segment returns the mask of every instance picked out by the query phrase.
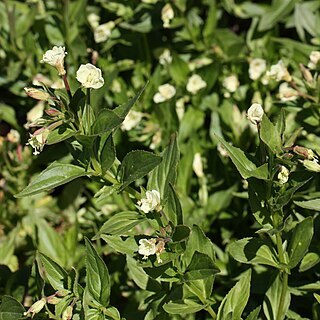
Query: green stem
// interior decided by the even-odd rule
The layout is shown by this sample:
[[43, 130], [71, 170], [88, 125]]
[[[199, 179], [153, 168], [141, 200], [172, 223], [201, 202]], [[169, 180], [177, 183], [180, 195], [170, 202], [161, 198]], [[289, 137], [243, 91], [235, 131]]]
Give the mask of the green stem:
[[[283, 277], [282, 282], [282, 290], [279, 304], [278, 311], [276, 319], [278, 320], [282, 320], [282, 316], [286, 297], [288, 288], [288, 274], [285, 269], [282, 272]], [[280, 233], [276, 233], [276, 239], [278, 252], [279, 260], [281, 264], [285, 264], [286, 263], [282, 245], [282, 241]]]
[[210, 305], [208, 305], [206, 300], [203, 296], [200, 290], [191, 283], [186, 283], [189, 287], [198, 297], [201, 302], [205, 305], [207, 305], [205, 308], [205, 309], [211, 316], [213, 320], [215, 320], [217, 316], [213, 309], [212, 309]]

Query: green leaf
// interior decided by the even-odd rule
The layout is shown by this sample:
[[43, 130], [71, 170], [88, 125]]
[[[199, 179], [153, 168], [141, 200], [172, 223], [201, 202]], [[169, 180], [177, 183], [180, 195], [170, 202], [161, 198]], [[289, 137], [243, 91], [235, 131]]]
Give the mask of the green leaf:
[[246, 319], [247, 320], [258, 320], [258, 318], [261, 308], [261, 306], [259, 306], [253, 310], [248, 316]]
[[25, 309], [16, 299], [12, 297], [7, 295], [3, 295], [0, 299], [1, 300], [0, 309], [0, 319], [3, 320], [11, 320], [15, 319], [17, 320], [25, 317], [24, 316]]
[[263, 142], [270, 148], [272, 152], [277, 154], [282, 152], [282, 148], [281, 136], [277, 129], [277, 127], [272, 124], [268, 117], [264, 114], [260, 125], [260, 137]]
[[279, 264], [276, 257], [276, 253], [274, 249], [270, 244], [265, 241], [261, 239], [251, 238], [245, 238], [234, 242], [228, 247], [228, 251], [234, 259], [242, 263], [253, 264], [260, 264], [269, 265], [275, 267]]
[[126, 103], [117, 107], [113, 110], [115, 114], [117, 114], [120, 118], [124, 119], [130, 110], [132, 108], [146, 88], [148, 84], [148, 81], [143, 88], [132, 98]]
[[190, 299], [183, 299], [185, 300], [170, 302], [163, 304], [163, 308], [167, 313], [172, 314], [184, 314], [195, 313], [205, 308], [205, 305], [200, 304]]
[[33, 195], [56, 187], [62, 185], [79, 177], [85, 176], [87, 173], [83, 168], [70, 164], [63, 164], [55, 162], [33, 179], [29, 185], [19, 193], [14, 196], [19, 198]]
[[157, 292], [161, 291], [162, 288], [160, 283], [154, 279], [153, 279], [146, 273], [142, 267], [138, 266], [136, 260], [128, 255], [127, 256], [127, 266], [129, 270], [129, 275], [139, 288], [149, 291], [153, 292]]
[[0, 103], [0, 121], [4, 121], [11, 125], [13, 127], [17, 129], [19, 128], [19, 126], [16, 119], [16, 114], [14, 108], [9, 106], [2, 103]]
[[99, 238], [101, 234], [119, 235], [123, 235], [137, 225], [147, 220], [146, 219], [146, 218], [139, 213], [132, 211], [126, 211], [124, 212], [118, 213], [113, 216], [107, 220], [101, 228], [98, 233], [93, 239], [94, 240]]
[[236, 284], [229, 292], [225, 298], [222, 301], [218, 310], [217, 320], [224, 320], [226, 315], [230, 314], [233, 316], [229, 319], [241, 319], [241, 315], [248, 301], [250, 292], [251, 268], [241, 275], [240, 280]]
[[137, 151], [132, 151], [125, 156], [121, 164], [119, 171], [119, 176], [122, 183], [122, 189], [124, 188], [137, 179], [141, 178], [147, 174], [158, 165], [161, 163], [162, 159], [161, 157], [154, 154], [146, 151], [136, 150]]
[[218, 140], [225, 148], [227, 150], [230, 157], [232, 161], [237, 168], [242, 177], [245, 179], [252, 177], [265, 180], [268, 179], [268, 171], [267, 164], [261, 166], [261, 167], [257, 168], [255, 164], [248, 159], [243, 151], [240, 149], [232, 146], [223, 139], [215, 134], [215, 136]]
[[177, 195], [172, 185], [170, 183], [169, 185], [168, 193], [168, 197], [164, 210], [167, 215], [169, 220], [175, 225], [179, 224], [183, 224], [183, 216], [181, 204]]
[[108, 245], [116, 251], [121, 253], [123, 254], [134, 255], [135, 252], [138, 251], [138, 246], [134, 238], [130, 237], [126, 238], [118, 236], [108, 235], [102, 234], [101, 237]]
[[185, 241], [189, 236], [190, 234], [190, 229], [188, 226], [182, 225], [178, 225], [176, 226], [171, 239], [173, 243]]
[[171, 138], [170, 144], [167, 146], [162, 154], [162, 161], [150, 174], [148, 182], [148, 190], [152, 190], [154, 189], [160, 192], [161, 197], [162, 201], [166, 201], [169, 191], [169, 185], [174, 186], [176, 180], [178, 163], [180, 158], [176, 135], [173, 135]]
[[209, 278], [210, 277], [220, 272], [220, 271], [217, 267], [212, 259], [206, 254], [196, 251], [193, 256], [191, 261], [184, 274], [184, 279], [185, 281], [189, 281]]
[[314, 199], [306, 201], [294, 201], [294, 202], [297, 206], [302, 207], [302, 208], [311, 210], [320, 211], [320, 199], [318, 198], [319, 199]]
[[77, 132], [72, 129], [66, 124], [63, 124], [57, 128], [49, 133], [49, 135], [46, 144], [50, 145], [58, 143], [63, 141], [75, 135]]
[[98, 115], [92, 126], [91, 130], [92, 134], [96, 135], [111, 131], [122, 123], [124, 119], [118, 116], [114, 110], [107, 109], [103, 109]]
[[59, 265], [54, 261], [43, 253], [39, 253], [38, 258], [38, 263], [43, 267], [44, 273], [45, 276], [53, 288], [58, 291], [66, 291], [67, 285], [67, 280], [68, 276], [66, 271]]
[[265, 299], [263, 303], [263, 310], [265, 315], [267, 319], [281, 319], [281, 320], [285, 319], [285, 316], [289, 308], [290, 302], [290, 291], [286, 289], [286, 292], [282, 314], [278, 315], [280, 300], [281, 300], [282, 288], [283, 287], [282, 282], [280, 277], [280, 273], [278, 273], [276, 277], [273, 281], [271, 285], [266, 293]]
[[291, 269], [295, 267], [299, 263], [306, 253], [307, 251], [313, 236], [313, 221], [312, 217], [308, 217], [296, 225], [293, 231], [293, 235], [288, 248], [289, 260], [288, 267]]
[[86, 283], [88, 291], [94, 300], [99, 303], [103, 306], [107, 307], [109, 305], [110, 293], [110, 279], [108, 270], [104, 262], [95, 249], [89, 240], [85, 237], [86, 253]]
[[102, 139], [100, 145], [100, 163], [102, 171], [103, 172], [105, 172], [111, 167], [115, 160], [116, 156], [115, 146], [114, 146], [112, 134], [111, 134], [106, 138], [102, 136]]
[[185, 83], [189, 73], [189, 68], [187, 63], [176, 54], [173, 54], [173, 59], [172, 63], [168, 66], [168, 68], [170, 75], [172, 78], [178, 85], [181, 84], [185, 85]]
[[312, 268], [320, 262], [320, 256], [318, 253], [312, 252], [308, 252], [303, 258], [300, 265], [299, 270], [299, 272], [303, 272], [308, 270]]

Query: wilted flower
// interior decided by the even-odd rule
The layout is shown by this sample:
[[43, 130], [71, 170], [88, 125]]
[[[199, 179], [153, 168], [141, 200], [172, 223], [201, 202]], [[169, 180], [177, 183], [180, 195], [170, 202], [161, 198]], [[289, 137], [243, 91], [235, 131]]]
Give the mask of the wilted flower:
[[159, 211], [162, 209], [160, 202], [160, 193], [156, 190], [152, 190], [150, 191], [146, 191], [146, 195], [145, 193], [146, 198], [142, 198], [139, 202], [138, 200], [138, 204], [141, 210], [145, 213], [147, 213], [154, 210]]
[[280, 183], [283, 184], [285, 184], [288, 180], [290, 171], [289, 173], [289, 171], [285, 166], [281, 166], [280, 170], [278, 174], [278, 178]]
[[206, 87], [207, 85], [207, 83], [197, 74], [193, 74], [188, 80], [186, 88], [189, 93], [195, 94], [200, 90]]
[[7, 140], [12, 143], [19, 143], [20, 139], [20, 135], [18, 131], [14, 129], [11, 129], [7, 135]]
[[164, 28], [168, 28], [170, 27], [170, 23], [171, 21], [174, 17], [174, 12], [172, 7], [171, 4], [167, 3], [162, 9], [161, 14], [161, 18], [163, 22], [163, 26]]
[[200, 153], [195, 153], [193, 160], [193, 171], [196, 173], [197, 177], [202, 178], [204, 176], [203, 167], [202, 161]]
[[309, 60], [310, 58], [308, 65], [309, 68], [312, 69], [316, 69], [317, 67], [318, 62], [319, 64], [320, 58], [320, 51], [313, 51], [310, 53]]
[[99, 15], [98, 15], [94, 13], [90, 13], [87, 17], [87, 19], [90, 25], [93, 29], [97, 28], [99, 25], [100, 18]]
[[67, 53], [66, 51], [65, 53], [65, 47], [61, 47], [54, 46], [52, 50], [48, 50], [43, 56], [42, 60], [39, 62], [43, 63], [47, 63], [55, 67], [58, 71], [59, 75], [65, 75], [66, 72], [64, 66], [64, 59]]
[[153, 100], [156, 103], [160, 103], [166, 101], [170, 99], [176, 94], [176, 90], [175, 87], [169, 84], [163, 84], [158, 87], [158, 92], [154, 95]]
[[217, 150], [221, 156], [225, 158], [229, 157], [229, 153], [228, 152], [224, 146], [224, 145], [219, 142], [217, 145]]
[[84, 88], [89, 88], [98, 89], [102, 87], [104, 83], [104, 80], [100, 69], [89, 63], [88, 63], [84, 65], [82, 64], [79, 68], [76, 74], [76, 79], [81, 83]]
[[49, 130], [45, 128], [41, 128], [33, 133], [32, 136], [30, 133], [30, 139], [29, 139], [27, 144], [31, 145], [34, 150], [33, 154], [36, 155], [40, 154], [40, 153], [43, 149], [48, 137], [50, 130]]
[[154, 238], [152, 239], [140, 239], [139, 242], [139, 246], [138, 253], [142, 255], [143, 255], [143, 259], [145, 259], [149, 258], [147, 257], [156, 253], [156, 239]]
[[162, 137], [162, 132], [163, 131], [160, 130], [156, 131], [152, 138], [152, 141], [150, 145], [149, 144], [149, 148], [153, 150], [156, 149], [157, 146], [161, 143]]
[[40, 312], [42, 310], [46, 303], [46, 299], [44, 298], [42, 298], [42, 299], [36, 302], [29, 308], [27, 312], [24, 313], [25, 316], [29, 316], [27, 315], [32, 314], [32, 317], [36, 314]]
[[156, 245], [156, 251], [157, 261], [158, 263], [162, 263], [163, 262], [161, 258], [160, 259], [160, 255], [164, 250], [165, 252], [165, 241], [161, 240], [163, 239], [158, 239], [158, 243]]
[[277, 64], [271, 66], [270, 70], [268, 71], [267, 72], [267, 76], [272, 79], [276, 80], [278, 82], [283, 80], [288, 82], [291, 81], [292, 78], [287, 69], [284, 65], [282, 60], [279, 60]]
[[27, 95], [32, 98], [38, 100], [46, 101], [51, 98], [51, 95], [45, 91], [30, 87], [25, 87], [24, 89]]
[[294, 152], [299, 155], [305, 158], [305, 159], [312, 160], [316, 160], [318, 158], [316, 154], [313, 151], [313, 150], [300, 146], [294, 146], [293, 149]]
[[105, 41], [110, 37], [112, 30], [115, 26], [115, 24], [113, 21], [109, 21], [109, 22], [102, 24], [98, 26], [94, 29], [94, 39], [96, 43], [100, 43]]
[[253, 103], [249, 109], [248, 108], [247, 114], [247, 118], [251, 123], [255, 125], [259, 124], [262, 120], [262, 119], [264, 112], [264, 111], [261, 105], [257, 103]]
[[299, 96], [298, 92], [291, 87], [289, 86], [287, 82], [283, 82], [285, 83], [281, 83], [279, 87], [279, 97], [281, 101], [295, 101], [298, 97]]
[[171, 64], [172, 60], [172, 57], [169, 49], [165, 48], [161, 55], [159, 57], [159, 62], [162, 66], [163, 65]]
[[121, 129], [125, 131], [129, 131], [136, 126], [140, 122], [143, 117], [143, 113], [137, 111], [131, 110], [130, 110], [121, 125]]
[[255, 80], [256, 80], [262, 76], [262, 75], [266, 70], [266, 60], [265, 60], [261, 58], [255, 58], [251, 60], [249, 64], [249, 75], [250, 79]]
[[227, 77], [223, 80], [223, 87], [228, 90], [228, 91], [232, 93], [236, 91], [240, 84], [238, 79], [236, 75], [231, 75]]

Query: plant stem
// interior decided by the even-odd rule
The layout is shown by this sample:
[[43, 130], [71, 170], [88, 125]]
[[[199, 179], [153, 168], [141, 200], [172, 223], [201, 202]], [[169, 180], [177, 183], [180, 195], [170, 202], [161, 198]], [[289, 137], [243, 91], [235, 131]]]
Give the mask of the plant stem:
[[[283, 279], [282, 280], [282, 290], [279, 305], [277, 315], [277, 320], [282, 320], [282, 317], [285, 300], [288, 288], [288, 272], [287, 274], [286, 270], [282, 270]], [[280, 233], [277, 233], [276, 236], [277, 248], [278, 250], [279, 260], [281, 264], [285, 264], [285, 258], [282, 245], [282, 241]]]
[[72, 96], [69, 83], [67, 77], [65, 73], [63, 76], [62, 76], [65, 87], [70, 100], [72, 99]]

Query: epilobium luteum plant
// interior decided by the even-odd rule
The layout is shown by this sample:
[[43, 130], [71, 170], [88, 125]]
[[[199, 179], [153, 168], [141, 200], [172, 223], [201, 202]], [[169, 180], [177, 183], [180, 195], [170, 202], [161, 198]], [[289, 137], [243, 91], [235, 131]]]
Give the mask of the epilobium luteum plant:
[[271, 4], [205, 0], [164, 2], [159, 0], [97, 1], [74, 0], [60, 1], [24, 1], [6, 0], [0, 3], [0, 60], [1, 72], [0, 122], [0, 317], [46, 319], [245, 319], [319, 319], [319, 176], [319, 51], [318, 4], [314, 1], [275, 1]]

